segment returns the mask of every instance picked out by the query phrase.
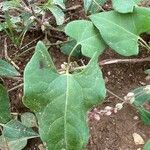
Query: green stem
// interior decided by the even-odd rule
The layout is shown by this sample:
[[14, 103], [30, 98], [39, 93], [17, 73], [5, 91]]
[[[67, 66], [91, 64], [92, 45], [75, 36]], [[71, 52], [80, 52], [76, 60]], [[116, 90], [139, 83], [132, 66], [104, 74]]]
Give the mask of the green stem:
[[71, 60], [71, 57], [76, 48], [77, 48], [78, 44], [77, 43], [71, 51], [68, 57], [68, 63], [66, 71], [66, 73], [69, 73]]
[[78, 44], [77, 43], [71, 51], [68, 57], [68, 63], [69, 65], [71, 61], [71, 57], [76, 48], [77, 48]]

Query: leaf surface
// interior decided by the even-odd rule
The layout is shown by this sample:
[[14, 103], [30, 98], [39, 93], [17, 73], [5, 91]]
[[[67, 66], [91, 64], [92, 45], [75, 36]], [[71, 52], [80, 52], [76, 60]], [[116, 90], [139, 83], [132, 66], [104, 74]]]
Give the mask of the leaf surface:
[[150, 140], [148, 141], [147, 141], [144, 147], [144, 150], [149, 150], [150, 148]]
[[[60, 51], [61, 49], [61, 52], [67, 55], [69, 55], [74, 47], [75, 47], [77, 43], [76, 40], [70, 39], [71, 40], [61, 46]], [[81, 49], [80, 44], [79, 47], [78, 45], [72, 54], [72, 56], [76, 57], [80, 57], [82, 54], [81, 53]]]
[[21, 150], [26, 146], [27, 142], [27, 140], [32, 138], [39, 137], [39, 135], [30, 128], [29, 128], [25, 126], [20, 122], [16, 120], [12, 120], [10, 121], [6, 124], [3, 125], [3, 129], [2, 134], [0, 137], [0, 149], [5, 150], [7, 149], [12, 150]]
[[0, 123], [7, 123], [10, 119], [11, 117], [9, 107], [9, 99], [8, 94], [6, 88], [2, 85], [0, 83]]
[[135, 8], [133, 13], [131, 14], [121, 14], [114, 11], [99, 13], [100, 14], [91, 15], [90, 18], [94, 24], [99, 30], [105, 42], [113, 49], [118, 53], [125, 56], [137, 55], [139, 51], [138, 45], [139, 35], [144, 32], [146, 32], [150, 30], [150, 9], [146, 8], [137, 8], [139, 7]]
[[141, 1], [143, 0], [112, 0], [113, 8], [117, 11], [121, 13], [126, 13], [133, 12], [134, 6], [135, 6]]
[[140, 114], [141, 119], [145, 124], [150, 125], [150, 112], [147, 110], [146, 109], [147, 105], [148, 107], [148, 102], [150, 102], [150, 85], [145, 86], [139, 87], [132, 91], [134, 93], [135, 97], [135, 99], [133, 103], [137, 108]]
[[15, 9], [19, 7], [20, 5], [20, 0], [13, 0], [9, 1], [4, 1], [0, 3], [0, 9], [2, 9], [2, 11], [8, 11], [10, 9]]
[[21, 120], [22, 124], [28, 127], [37, 127], [38, 125], [37, 126], [37, 121], [35, 115], [34, 114], [29, 112], [26, 112], [21, 115]]
[[54, 16], [56, 20], [57, 25], [62, 25], [64, 22], [64, 14], [62, 10], [58, 7], [54, 5], [52, 5], [52, 6], [48, 8], [52, 13]]
[[10, 77], [11, 76], [15, 76], [19, 75], [19, 74], [14, 67], [5, 61], [1, 59], [0, 60], [0, 76]]
[[16, 120], [12, 120], [10, 121], [6, 124], [3, 125], [3, 133], [4, 137], [6, 137], [10, 139], [17, 139], [15, 140], [20, 139], [27, 139], [35, 137], [36, 137], [40, 136], [35, 132], [32, 130], [32, 128], [27, 127], [20, 122]]
[[6, 138], [5, 139], [3, 135], [1, 136], [0, 137], [0, 149], [3, 150], [8, 150], [6, 149], [13, 150], [22, 150], [27, 144], [27, 140], [22, 139], [24, 140], [17, 139], [19, 140], [13, 140]]
[[[53, 64], [45, 46], [40, 41], [37, 45], [35, 53], [31, 60], [26, 67], [24, 75], [25, 86], [24, 87], [24, 96], [23, 100], [24, 104], [32, 110], [38, 113], [39, 129], [40, 135], [43, 141], [47, 143], [48, 149], [58, 150], [59, 149], [66, 149], [64, 150], [76, 149], [80, 150], [84, 149], [88, 141], [89, 133], [87, 123], [87, 116], [86, 112], [94, 105], [98, 104], [104, 99], [105, 95], [105, 87], [103, 78], [101, 72], [97, 63], [97, 58], [96, 54], [85, 69], [79, 73], [71, 74], [59, 74], [54, 68]], [[41, 62], [41, 59], [44, 64], [41, 68], [39, 64]], [[34, 72], [32, 71], [34, 67]]]
[[96, 13], [96, 12], [101, 10], [100, 6], [101, 8], [102, 4], [103, 6], [104, 4], [107, 0], [84, 0], [84, 8], [86, 12], [90, 12], [91, 14]]
[[82, 54], [88, 57], [92, 57], [95, 53], [96, 52], [98, 52], [98, 54], [101, 54], [105, 48], [106, 46], [97, 29], [93, 26], [92, 22], [84, 20], [80, 20], [76, 21], [73, 21], [68, 24], [65, 28], [65, 33], [69, 36], [76, 40], [77, 42], [76, 46], [77, 45], [81, 45], [81, 48]]
[[65, 9], [65, 5], [63, 0], [53, 0], [53, 3], [60, 6], [62, 9]]

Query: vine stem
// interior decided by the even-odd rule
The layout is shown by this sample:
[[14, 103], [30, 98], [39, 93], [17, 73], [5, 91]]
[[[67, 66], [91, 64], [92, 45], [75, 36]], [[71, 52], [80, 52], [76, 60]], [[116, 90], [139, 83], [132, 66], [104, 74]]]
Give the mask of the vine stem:
[[108, 93], [109, 93], [120, 100], [124, 103], [125, 103], [125, 100], [122, 98], [118, 96], [118, 95], [111, 91], [107, 88], [108, 89], [106, 89]]
[[[139, 39], [141, 42], [140, 42], [142, 46], [146, 48], [146, 49], [150, 51], [150, 47], [140, 36]], [[144, 45], [143, 46], [143, 44], [144, 44]]]
[[[8, 60], [19, 72], [20, 68], [14, 63], [16, 62], [12, 61], [12, 59], [8, 56], [8, 52], [7, 49], [8, 51], [7, 46], [7, 38], [5, 38], [4, 41], [4, 51], [5, 59]], [[20, 73], [19, 74], [20, 76]]]
[[20, 84], [8, 90], [8, 92], [10, 92], [14, 90], [18, 89], [18, 88], [23, 86], [23, 83]]
[[149, 62], [150, 61], [150, 57], [145, 57], [147, 58], [137, 59], [108, 59], [100, 61], [99, 65], [100, 63], [100, 67], [101, 66], [112, 64], [119, 63], [136, 63], [145, 62]]
[[104, 12], [105, 12], [105, 11], [100, 4], [95, 1], [97, 0], [93, 0], [93, 1], [99, 8], [100, 9]]
[[71, 57], [76, 48], [77, 48], [78, 44], [77, 43], [71, 51], [68, 57], [68, 65], [66, 71], [67, 72], [69, 72], [70, 66], [69, 66], [71, 61]]

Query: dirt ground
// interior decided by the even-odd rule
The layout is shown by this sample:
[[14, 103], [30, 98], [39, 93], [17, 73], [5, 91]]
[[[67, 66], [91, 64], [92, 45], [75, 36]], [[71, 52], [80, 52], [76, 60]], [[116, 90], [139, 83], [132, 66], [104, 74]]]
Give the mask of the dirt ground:
[[[143, 145], [135, 145], [132, 134], [137, 132], [143, 138], [145, 142], [150, 138], [150, 126], [147, 126], [142, 123], [136, 110], [131, 106], [126, 104], [123, 109], [116, 114], [112, 114], [111, 116], [100, 116], [100, 120], [98, 120], [93, 117], [89, 117], [90, 136], [89, 142], [87, 146], [87, 150], [139, 150], [143, 148]], [[139, 86], [145, 85], [150, 83], [145, 77], [147, 76], [144, 72], [144, 70], [150, 68], [150, 63], [146, 62], [140, 62], [138, 63], [122, 63], [100, 66], [104, 74], [104, 78], [106, 82], [106, 87], [111, 91], [122, 98], [129, 92], [133, 89]], [[12, 44], [9, 39], [7, 39], [8, 45], [8, 54], [20, 68], [19, 72], [23, 75], [23, 71], [25, 66], [29, 60], [32, 56], [34, 49], [31, 50], [23, 54], [21, 53], [30, 47], [33, 47], [37, 42], [36, 38], [40, 37], [40, 39], [43, 39], [44, 35], [41, 35], [41, 32], [28, 32], [22, 45], [26, 45], [33, 40], [36, 40], [28, 47], [26, 47], [22, 50], [15, 48]], [[23, 93], [22, 87], [17, 89], [9, 92], [11, 103], [11, 108], [12, 112], [22, 113], [30, 110], [24, 107], [21, 100]], [[52, 46], [49, 50], [52, 56], [54, 62], [58, 69], [62, 63], [67, 61], [67, 57], [61, 53], [58, 47]], [[107, 98], [103, 104], [92, 109], [90, 112], [94, 114], [97, 111], [104, 109], [105, 106], [114, 106], [120, 101], [114, 96], [107, 93]], [[83, 8], [79, 6], [78, 10], [68, 11], [66, 16], [66, 20], [71, 20], [87, 18], [85, 17]], [[108, 59], [119, 58], [126, 58], [120, 56], [110, 49], [106, 49], [104, 54], [100, 57], [100, 61]], [[22, 79], [18, 80], [6, 79], [1, 79], [1, 82], [9, 89], [21, 83]], [[38, 147], [41, 142], [40, 139], [32, 139], [34, 140], [29, 140], [28, 144], [24, 150], [38, 150]], [[65, 40], [64, 34], [58, 33], [51, 31], [50, 41], [54, 43], [60, 40]], [[67, 0], [67, 8], [76, 5], [83, 5], [81, 0]], [[140, 52], [139, 56], [130, 58], [147, 58], [150, 54], [146, 51], [140, 47]], [[3, 49], [4, 41], [6, 37], [4, 33], [0, 33], [0, 49]], [[109, 1], [104, 7], [105, 10], [111, 9], [111, 4]], [[150, 41], [150, 36], [144, 36], [144, 40]], [[15, 56], [22, 54], [18, 58]], [[86, 60], [83, 57], [82, 60]]]

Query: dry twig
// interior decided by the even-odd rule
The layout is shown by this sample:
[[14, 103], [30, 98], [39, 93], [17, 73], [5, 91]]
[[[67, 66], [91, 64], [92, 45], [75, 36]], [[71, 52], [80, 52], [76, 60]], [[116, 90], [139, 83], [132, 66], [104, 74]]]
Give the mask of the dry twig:
[[7, 38], [5, 38], [4, 43], [4, 53], [5, 59], [9, 61], [17, 70], [21, 70], [20, 69], [12, 60], [8, 55], [7, 48]]

